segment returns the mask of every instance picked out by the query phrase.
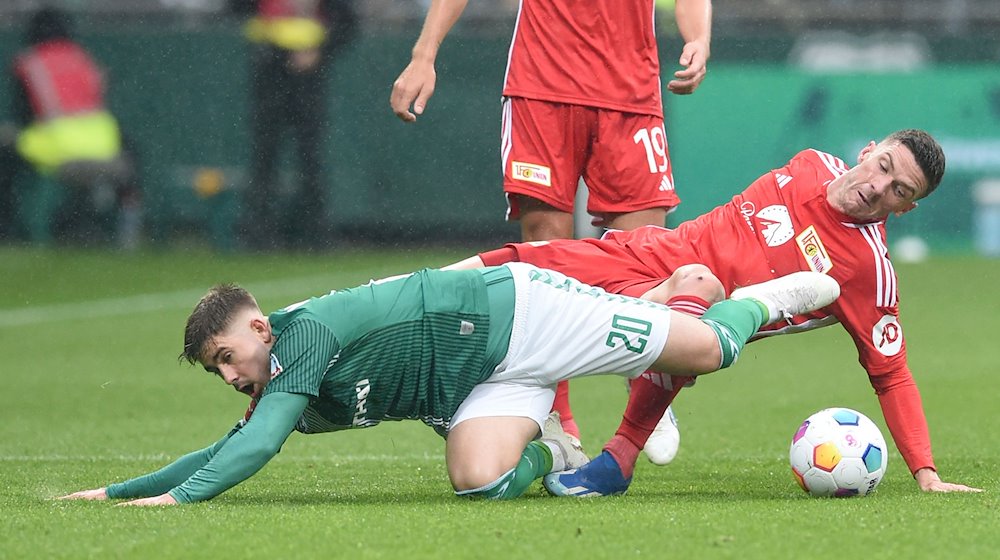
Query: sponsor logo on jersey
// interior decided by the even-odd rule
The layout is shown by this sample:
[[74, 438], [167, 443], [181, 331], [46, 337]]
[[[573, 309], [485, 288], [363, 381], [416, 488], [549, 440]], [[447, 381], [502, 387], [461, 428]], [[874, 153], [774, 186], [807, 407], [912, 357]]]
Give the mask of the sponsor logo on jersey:
[[872, 341], [876, 349], [882, 354], [886, 356], [894, 356], [900, 352], [903, 340], [902, 328], [896, 316], [886, 314], [874, 326], [872, 332]]
[[658, 191], [673, 191], [675, 187], [671, 178], [669, 174], [664, 174], [659, 184]]
[[540, 165], [514, 161], [512, 164], [512, 174], [514, 179], [534, 183], [548, 187], [551, 187], [551, 172], [549, 167]]
[[753, 224], [751, 219], [754, 214], [756, 210], [755, 205], [750, 201], [744, 201], [740, 206], [740, 212], [744, 220], [748, 226], [751, 232], [756, 232], [756, 229]]
[[779, 173], [775, 173], [775, 177], [778, 187], [782, 188], [788, 184], [789, 182], [793, 180], [793, 177]]
[[793, 237], [795, 233], [787, 207], [780, 205], [773, 205], [764, 208], [757, 213], [756, 217], [761, 226], [761, 231], [766, 243], [770, 247], [777, 247], [787, 242]]
[[468, 321], [462, 320], [460, 324], [460, 328], [459, 333], [461, 335], [468, 335], [473, 333], [475, 329], [474, 323]]
[[355, 389], [357, 398], [356, 409], [352, 422], [354, 426], [361, 426], [367, 424], [367, 420], [366, 415], [368, 411], [367, 406], [367, 399], [371, 389], [369, 379], [366, 378], [359, 381], [355, 384]]
[[810, 225], [795, 239], [805, 259], [807, 264], [812, 271], [823, 273], [827, 273], [833, 268], [834, 264], [828, 254], [814, 226]]
[[277, 357], [272, 353], [270, 356], [270, 378], [273, 379], [283, 372], [283, 369]]

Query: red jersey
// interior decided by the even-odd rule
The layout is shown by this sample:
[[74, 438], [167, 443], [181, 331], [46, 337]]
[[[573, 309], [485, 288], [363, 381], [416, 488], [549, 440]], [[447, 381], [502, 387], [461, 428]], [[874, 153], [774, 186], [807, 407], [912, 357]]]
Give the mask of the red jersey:
[[[610, 232], [602, 240], [558, 241], [546, 246], [513, 245], [517, 259], [564, 273], [615, 292], [637, 295], [684, 264], [700, 263], [710, 267], [729, 293], [735, 288], [803, 270], [822, 271], [839, 281], [842, 296], [828, 308], [763, 328], [754, 338], [803, 331], [840, 322], [855, 341], [860, 361], [878, 395], [888, 427], [912, 473], [923, 467], [934, 468], [928, 432], [919, 394], [906, 361], [906, 349], [899, 320], [896, 275], [888, 256], [883, 222], [859, 224], [832, 208], [826, 200], [827, 184], [849, 168], [840, 159], [813, 149], [798, 153], [788, 164], [761, 177], [728, 203], [671, 230], [649, 226], [626, 232]], [[496, 264], [487, 254], [487, 264]]]
[[624, 112], [655, 115], [662, 118], [662, 109], [658, 54], [654, 30], [654, 0], [521, 0], [509, 53], [503, 95], [610, 109]]
[[40, 121], [64, 116], [101, 110], [105, 107], [103, 102], [104, 86], [102, 71], [83, 48], [69, 40], [58, 39], [42, 43], [18, 55], [14, 64], [14, 70], [24, 87], [34, 113]]

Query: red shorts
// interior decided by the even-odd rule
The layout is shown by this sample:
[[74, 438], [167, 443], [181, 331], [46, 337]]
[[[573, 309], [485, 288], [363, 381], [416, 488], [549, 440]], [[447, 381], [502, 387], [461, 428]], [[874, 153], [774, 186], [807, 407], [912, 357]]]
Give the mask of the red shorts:
[[634, 297], [639, 297], [668, 278], [672, 271], [656, 271], [643, 264], [619, 245], [607, 244], [591, 239], [577, 240], [554, 240], [540, 244], [524, 243], [508, 244], [503, 248], [479, 254], [486, 266], [495, 266], [509, 262], [523, 262], [562, 273], [590, 285], [599, 287], [611, 293], [618, 293]]
[[519, 219], [515, 194], [529, 196], [565, 212], [572, 212], [579, 179], [583, 178], [588, 188], [588, 213], [626, 213], [655, 208], [673, 208], [681, 202], [674, 190], [672, 171], [662, 117], [515, 97], [504, 99], [503, 107], [501, 151], [504, 174], [504, 189], [508, 199], [508, 220]]

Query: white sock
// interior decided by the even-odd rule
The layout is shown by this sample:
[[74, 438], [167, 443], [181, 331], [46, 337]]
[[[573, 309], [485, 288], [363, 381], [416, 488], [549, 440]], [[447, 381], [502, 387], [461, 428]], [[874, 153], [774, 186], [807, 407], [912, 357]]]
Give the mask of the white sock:
[[557, 472], [562, 471], [567, 469], [566, 458], [566, 453], [560, 444], [552, 440], [543, 439], [540, 441], [548, 447], [552, 455], [553, 464], [552, 471]]

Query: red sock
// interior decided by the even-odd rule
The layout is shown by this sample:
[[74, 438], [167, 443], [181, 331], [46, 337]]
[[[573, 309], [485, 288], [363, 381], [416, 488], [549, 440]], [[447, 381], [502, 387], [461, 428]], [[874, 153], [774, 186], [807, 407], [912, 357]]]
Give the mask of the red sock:
[[665, 305], [675, 311], [676, 311], [697, 317], [701, 317], [706, 312], [710, 305], [707, 301], [699, 297], [691, 295], [678, 295], [670, 298]]
[[[655, 427], [678, 392], [692, 377], [673, 377], [652, 372], [648, 372], [631, 381], [629, 400], [621, 423], [615, 435], [604, 447], [615, 459], [626, 478], [632, 476], [639, 453]], [[671, 309], [697, 317], [703, 315], [710, 305], [705, 299], [691, 295], [679, 295], [671, 298], [666, 304]]]
[[565, 432], [579, 439], [580, 437], [580, 431], [578, 426], [574, 419], [569, 400], [569, 389], [567, 380], [557, 383], [556, 395], [551, 409], [559, 413], [562, 427]]
[[615, 459], [626, 478], [632, 476], [639, 453], [668, 407], [689, 377], [673, 377], [656, 373], [648, 372], [631, 381], [631, 389], [627, 406], [621, 424], [613, 437], [604, 447]]

